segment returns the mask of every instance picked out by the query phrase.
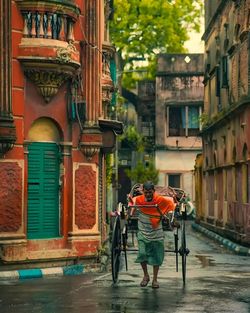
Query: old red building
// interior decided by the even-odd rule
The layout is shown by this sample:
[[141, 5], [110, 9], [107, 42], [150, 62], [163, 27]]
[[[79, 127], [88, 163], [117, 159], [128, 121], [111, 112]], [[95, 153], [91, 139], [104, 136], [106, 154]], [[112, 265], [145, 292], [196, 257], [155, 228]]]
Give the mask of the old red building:
[[40, 1], [22, 0], [10, 1], [0, 0], [0, 46], [1, 60], [0, 83], [0, 253], [1, 264], [38, 261], [65, 260], [96, 255], [97, 249], [107, 237], [106, 220], [105, 166], [106, 155], [114, 150], [116, 134], [122, 132], [122, 123], [109, 119], [111, 97], [114, 87], [110, 72], [111, 64], [115, 51], [109, 41], [108, 32], [108, 23], [112, 13], [112, 1], [96, 0], [44, 0]]
[[197, 158], [196, 167], [197, 191], [199, 202], [197, 206], [197, 221], [207, 228], [242, 244], [249, 246], [250, 242], [250, 87], [250, 62], [249, 45], [250, 41], [249, 24], [250, 1], [238, 0], [231, 1], [219, 0], [205, 0], [205, 32], [203, 36], [205, 43], [205, 77], [204, 82], [205, 90], [202, 138], [203, 142], [203, 155]]

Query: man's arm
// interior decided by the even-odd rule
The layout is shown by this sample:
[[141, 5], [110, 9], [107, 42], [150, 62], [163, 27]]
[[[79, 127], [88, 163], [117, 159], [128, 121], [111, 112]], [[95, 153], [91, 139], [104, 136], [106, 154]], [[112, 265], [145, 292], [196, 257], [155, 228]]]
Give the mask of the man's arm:
[[162, 214], [166, 214], [171, 211], [174, 211], [176, 207], [176, 203], [174, 201], [172, 197], [160, 196], [158, 197], [160, 197], [158, 205], [162, 213]]
[[[136, 197], [132, 198], [131, 194], [130, 196], [129, 194], [128, 201], [128, 206], [134, 206], [136, 202]], [[135, 207], [131, 207], [133, 208], [130, 208], [130, 214], [128, 215], [132, 216], [134, 213], [136, 208]]]

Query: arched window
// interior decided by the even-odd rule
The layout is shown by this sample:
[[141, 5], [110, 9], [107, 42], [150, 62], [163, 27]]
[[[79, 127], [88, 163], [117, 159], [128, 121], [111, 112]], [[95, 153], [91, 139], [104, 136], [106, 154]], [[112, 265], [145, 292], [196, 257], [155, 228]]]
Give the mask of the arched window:
[[54, 142], [59, 143], [61, 140], [61, 135], [58, 127], [55, 122], [51, 119], [46, 117], [42, 117], [34, 121], [28, 133], [28, 141], [37, 142]]

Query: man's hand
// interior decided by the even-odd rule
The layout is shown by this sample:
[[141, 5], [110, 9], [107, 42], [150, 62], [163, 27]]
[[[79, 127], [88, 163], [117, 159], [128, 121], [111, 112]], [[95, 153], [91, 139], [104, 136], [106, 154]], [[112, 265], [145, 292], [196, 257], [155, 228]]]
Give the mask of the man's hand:
[[133, 215], [135, 211], [135, 207], [132, 207], [130, 211], [130, 216], [134, 216]]

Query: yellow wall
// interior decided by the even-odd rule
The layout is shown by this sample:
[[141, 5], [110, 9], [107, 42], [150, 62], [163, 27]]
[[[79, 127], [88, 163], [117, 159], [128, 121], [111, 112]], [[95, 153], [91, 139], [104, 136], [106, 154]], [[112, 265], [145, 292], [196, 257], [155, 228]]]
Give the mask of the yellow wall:
[[57, 127], [53, 121], [51, 119], [47, 118], [40, 118], [34, 122], [31, 127], [28, 134], [28, 141], [45, 142], [51, 141], [54, 142], [59, 142], [60, 140], [60, 135]]

